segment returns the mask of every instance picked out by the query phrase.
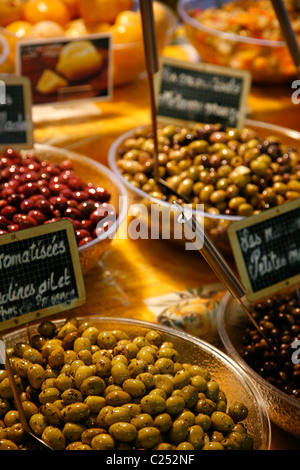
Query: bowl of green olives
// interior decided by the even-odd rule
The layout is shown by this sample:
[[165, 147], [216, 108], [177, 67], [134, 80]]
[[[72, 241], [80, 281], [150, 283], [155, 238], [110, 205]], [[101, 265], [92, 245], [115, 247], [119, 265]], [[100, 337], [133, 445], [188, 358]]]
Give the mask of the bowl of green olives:
[[255, 331], [247, 316], [235, 300], [226, 294], [220, 303], [217, 319], [220, 336], [223, 344], [228, 355], [244, 370], [248, 377], [254, 380], [265, 402], [271, 421], [283, 430], [300, 439], [300, 367], [299, 363], [300, 317], [300, 301], [295, 289], [289, 289], [267, 298], [249, 304], [248, 307], [257, 323], [263, 331], [268, 343]]
[[[215, 347], [197, 338], [156, 323], [127, 319], [85, 316], [80, 318], [71, 317], [64, 320], [52, 321], [45, 319], [40, 323], [29, 325], [29, 330], [22, 327], [4, 335], [9, 360], [19, 386], [24, 410], [32, 431], [55, 450], [195, 450], [266, 450], [270, 448], [270, 421], [263, 401], [254, 384], [244, 371], [227, 356]], [[0, 449], [29, 449], [15, 410], [9, 382], [5, 371], [0, 370]]]
[[[120, 136], [112, 145], [109, 152], [109, 163], [111, 168], [121, 179], [128, 188], [132, 203], [145, 204], [149, 209], [159, 205], [161, 211], [169, 212], [174, 203], [191, 208], [211, 239], [224, 255], [232, 256], [226, 229], [231, 223], [284, 203], [300, 196], [300, 132], [252, 120], [247, 120], [242, 129], [228, 128], [218, 124], [198, 124], [191, 127], [186, 127], [164, 124], [160, 125], [157, 130], [158, 150], [157, 173], [177, 194], [172, 193], [159, 184], [154, 177], [155, 164], [153, 134], [150, 126], [138, 127]], [[141, 221], [150, 225], [150, 220], [141, 217]], [[161, 225], [157, 230], [162, 233]]]

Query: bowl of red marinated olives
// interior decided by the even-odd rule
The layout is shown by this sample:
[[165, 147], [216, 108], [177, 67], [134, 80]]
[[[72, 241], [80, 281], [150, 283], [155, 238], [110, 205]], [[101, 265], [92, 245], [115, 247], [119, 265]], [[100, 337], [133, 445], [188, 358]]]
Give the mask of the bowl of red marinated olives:
[[127, 199], [120, 196], [126, 196], [126, 190], [111, 171], [97, 162], [79, 154], [70, 151], [49, 146], [36, 144], [33, 149], [16, 151], [12, 148], [7, 148], [0, 156], [0, 235], [55, 222], [64, 219], [70, 220], [74, 228], [83, 273], [88, 272], [99, 260], [109, 246], [120, 224], [125, 218], [127, 211], [126, 203], [120, 204]]
[[221, 339], [228, 355], [240, 365], [250, 378], [254, 380], [266, 404], [271, 421], [284, 430], [300, 439], [300, 300], [296, 289], [290, 289], [252, 303], [248, 307], [256, 322], [264, 334], [264, 337], [254, 328], [244, 311], [233, 298], [226, 294], [220, 304], [218, 315], [218, 326]]

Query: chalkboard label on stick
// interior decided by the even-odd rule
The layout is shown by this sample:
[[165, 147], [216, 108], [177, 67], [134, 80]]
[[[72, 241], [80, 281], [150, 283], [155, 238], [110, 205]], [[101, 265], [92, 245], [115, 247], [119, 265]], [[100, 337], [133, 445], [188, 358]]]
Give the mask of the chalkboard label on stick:
[[70, 221], [63, 220], [56, 222], [0, 236], [0, 331], [18, 325], [40, 318], [62, 312], [82, 305], [86, 299], [84, 283], [80, 263], [78, 249], [73, 227]]
[[32, 102], [31, 85], [28, 77], [9, 77], [0, 75], [1, 98], [0, 107], [0, 152], [11, 145], [15, 149], [32, 148], [33, 144]]
[[230, 225], [228, 229], [228, 234], [241, 279], [247, 291], [246, 296], [251, 301], [257, 300], [277, 292], [282, 289], [295, 285], [300, 282], [300, 198], [292, 201]]
[[251, 82], [251, 75], [246, 71], [235, 70], [230, 68], [201, 63], [188, 63], [176, 60], [163, 58], [161, 62], [160, 70], [156, 75], [155, 83], [157, 107], [157, 118], [158, 122], [182, 125], [192, 125], [196, 123], [222, 124], [228, 127], [242, 127], [247, 113], [247, 103]]

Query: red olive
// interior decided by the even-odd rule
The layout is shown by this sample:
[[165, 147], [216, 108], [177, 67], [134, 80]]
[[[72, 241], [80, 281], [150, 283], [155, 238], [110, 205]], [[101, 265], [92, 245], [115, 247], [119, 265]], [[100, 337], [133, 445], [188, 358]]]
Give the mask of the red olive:
[[26, 199], [21, 202], [20, 207], [21, 212], [26, 214], [31, 210], [34, 208], [34, 204], [35, 204], [33, 200], [29, 199]]
[[18, 190], [18, 193], [22, 194], [26, 197], [31, 197], [29, 196], [35, 195], [40, 193], [40, 189], [39, 185], [35, 182], [29, 182], [19, 186], [17, 192]]
[[78, 178], [74, 177], [75, 178], [70, 178], [68, 182], [69, 187], [74, 190], [79, 190], [83, 189], [83, 185], [82, 181]]
[[5, 216], [1, 215], [0, 216], [0, 228], [6, 230], [9, 224], [11, 223]]
[[0, 210], [6, 206], [8, 205], [8, 203], [6, 199], [0, 199]]
[[16, 232], [20, 230], [20, 228], [18, 224], [13, 224], [8, 226], [8, 231], [11, 232]]
[[19, 225], [20, 230], [37, 226], [37, 224], [36, 220], [31, 217], [27, 215], [21, 214], [17, 214], [13, 217], [13, 221], [14, 223]]
[[65, 198], [61, 196], [54, 196], [50, 198], [49, 201], [53, 206], [53, 208], [56, 210], [60, 210], [58, 211], [63, 212], [67, 209], [68, 205], [68, 200]]
[[37, 210], [31, 210], [30, 212], [29, 210], [28, 216], [33, 218], [38, 224], [39, 225], [43, 224], [46, 220], [46, 218], [44, 214], [41, 211]]
[[72, 170], [73, 168], [73, 164], [71, 160], [64, 160], [60, 165], [61, 169], [64, 170]]
[[82, 229], [80, 229], [75, 231], [76, 238], [78, 242], [84, 238], [89, 237], [91, 236], [90, 232], [86, 230]]
[[91, 186], [88, 190], [88, 197], [91, 199], [102, 202], [107, 202], [109, 201], [111, 196], [109, 192], [105, 189], [102, 187], [97, 187], [93, 188]]
[[91, 221], [86, 219], [85, 219], [81, 221], [81, 225], [82, 229], [86, 230], [90, 232], [91, 232], [92, 228], [92, 226], [93, 226]]
[[12, 219], [12, 218], [17, 212], [17, 208], [13, 206], [6, 205], [6, 206], [2, 208], [0, 213], [5, 217], [8, 219]]
[[73, 207], [68, 207], [64, 212], [64, 216], [67, 217], [72, 218], [70, 219], [80, 220], [81, 217], [81, 213], [77, 208]]
[[79, 247], [86, 245], [86, 244], [91, 242], [92, 240], [93, 242], [93, 238], [90, 236], [88, 237], [86, 237], [80, 240], [78, 244]]

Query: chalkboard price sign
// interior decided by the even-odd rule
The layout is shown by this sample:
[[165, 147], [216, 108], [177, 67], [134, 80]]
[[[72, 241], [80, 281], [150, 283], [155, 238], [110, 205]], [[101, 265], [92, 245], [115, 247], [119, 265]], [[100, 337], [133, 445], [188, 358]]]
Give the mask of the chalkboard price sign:
[[237, 266], [243, 283], [247, 291], [246, 296], [251, 301], [259, 299], [300, 282], [300, 198], [290, 202], [235, 223], [229, 226], [228, 233]]
[[32, 102], [31, 85], [29, 80], [25, 77], [9, 77], [0, 75], [1, 94], [0, 109], [0, 151], [12, 145], [16, 149], [27, 148], [31, 148], [33, 144]]
[[202, 63], [193, 64], [165, 58], [161, 62], [160, 70], [156, 75], [155, 85], [156, 89], [157, 117], [158, 122], [166, 122], [181, 125], [189, 125], [201, 122], [211, 124], [219, 123], [229, 127], [242, 127], [245, 119], [247, 103], [251, 82], [251, 75], [246, 71], [240, 71], [229, 68]]
[[85, 291], [77, 246], [73, 226], [70, 221], [63, 220], [54, 223], [0, 236], [0, 330], [6, 329], [36, 319], [77, 307], [85, 302]]

